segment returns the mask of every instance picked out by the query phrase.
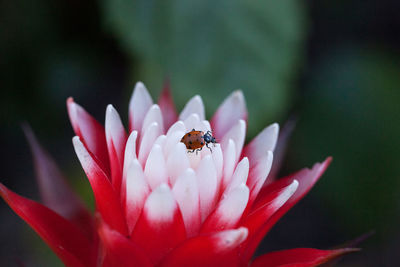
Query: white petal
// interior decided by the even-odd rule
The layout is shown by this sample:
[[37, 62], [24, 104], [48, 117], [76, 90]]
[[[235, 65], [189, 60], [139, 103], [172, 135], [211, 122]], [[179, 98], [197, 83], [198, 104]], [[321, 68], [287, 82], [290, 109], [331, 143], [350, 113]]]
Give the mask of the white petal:
[[196, 170], [198, 167], [202, 159], [202, 156], [201, 156], [204, 151], [196, 152], [191, 152], [191, 150], [187, 150], [187, 156], [189, 160], [191, 168]]
[[185, 132], [186, 134], [186, 128], [183, 122], [184, 121], [178, 121], [174, 123], [168, 130], [166, 136], [167, 134], [167, 138], [168, 137], [172, 134], [177, 131]]
[[184, 120], [192, 114], [197, 114], [201, 120], [204, 120], [205, 116], [204, 104], [200, 96], [198, 95], [195, 96], [189, 100], [180, 114], [179, 117], [180, 120]]
[[218, 248], [219, 246], [222, 250], [223, 249], [229, 250], [229, 248], [238, 246], [240, 244], [247, 238], [248, 234], [248, 229], [244, 227], [239, 227], [241, 228], [231, 230], [227, 230], [219, 232], [215, 235], [218, 235], [218, 239], [215, 240], [219, 242]]
[[198, 114], [192, 114], [189, 116], [183, 121], [185, 125], [186, 131], [187, 132], [194, 130], [192, 129], [199, 130], [195, 128], [199, 125], [200, 121], [200, 119]]
[[160, 134], [161, 136], [161, 131], [159, 125], [156, 123], [152, 123], [145, 131], [141, 137], [139, 152], [139, 156], [138, 158], [140, 163], [143, 165], [146, 160], [149, 153], [155, 141]]
[[155, 104], [151, 106], [143, 120], [142, 132], [144, 132], [149, 126], [150, 125], [155, 122], [160, 126], [161, 132], [164, 132], [163, 120], [160, 108], [159, 107], [157, 104]]
[[210, 232], [232, 228], [236, 226], [242, 215], [245, 209], [248, 202], [249, 196], [249, 189], [245, 184], [241, 184], [226, 195], [224, 197], [220, 202], [216, 210], [212, 213], [203, 226], [202, 232]]
[[249, 162], [247, 157], [244, 157], [237, 165], [230, 182], [227, 187], [224, 193], [229, 195], [229, 192], [233, 190], [237, 187], [242, 184], [246, 184], [249, 172]]
[[106, 111], [105, 128], [107, 143], [110, 147], [111, 141], [114, 145], [116, 150], [120, 152], [121, 152], [121, 154], [117, 153], [118, 159], [122, 165], [122, 163], [124, 150], [126, 138], [126, 135], [125, 130], [118, 113], [113, 107], [112, 105], [108, 105]]
[[162, 221], [164, 222], [173, 221], [175, 210], [178, 208], [176, 202], [172, 193], [169, 187], [165, 184], [161, 184], [150, 194], [145, 203], [144, 208], [148, 217], [152, 221]]
[[202, 131], [211, 131], [211, 126], [209, 121], [205, 120], [201, 121], [201, 122], [203, 126], [200, 126], [201, 129], [205, 129]]
[[150, 152], [146, 162], [146, 164], [144, 172], [147, 179], [147, 181], [151, 188], [154, 189], [163, 183], [167, 183], [168, 176], [165, 162], [161, 147], [158, 145], [154, 145]]
[[167, 136], [167, 137], [164, 148], [164, 154], [166, 158], [169, 158], [169, 156], [176, 144], [180, 143], [180, 141], [184, 135], [186, 133], [182, 131], [176, 131]]
[[98, 165], [97, 163], [89, 153], [84, 145], [78, 136], [74, 136], [72, 140], [75, 151], [82, 166], [89, 179], [89, 174], [98, 170], [102, 170]]
[[199, 131], [201, 131], [206, 132], [210, 130], [210, 127], [209, 122], [208, 124], [206, 120], [199, 120], [195, 126], [193, 128]]
[[169, 175], [171, 185], [174, 185], [177, 178], [187, 169], [188, 169], [190, 164], [187, 155], [187, 151], [186, 146], [182, 143], [178, 142], [172, 150], [168, 158], [167, 163], [168, 177]]
[[188, 237], [192, 237], [198, 233], [200, 226], [200, 216], [199, 195], [196, 178], [195, 172], [191, 169], [187, 169], [181, 176], [179, 176], [174, 185], [172, 191], [174, 195], [182, 214], [185, 225], [186, 230]]
[[212, 209], [215, 204], [217, 191], [217, 180], [215, 167], [213, 163], [212, 157], [209, 155], [202, 159], [196, 172], [200, 198], [200, 204], [201, 218], [203, 222], [207, 216], [208, 216]]
[[158, 136], [154, 143], [154, 144], [158, 144], [160, 147], [164, 148], [166, 141], [167, 137], [165, 135], [162, 135]]
[[230, 183], [235, 166], [236, 156], [236, 147], [234, 141], [230, 138], [228, 142], [227, 148], [223, 150], [224, 167], [223, 172], [222, 189], [224, 190], [227, 186]]
[[142, 82], [137, 82], [133, 91], [132, 96], [130, 100], [129, 107], [130, 130], [136, 130], [140, 131], [142, 128], [143, 121], [146, 114], [149, 109], [153, 103], [153, 101], [149, 93], [146, 88]]
[[127, 170], [126, 191], [126, 214], [129, 231], [130, 232], [132, 231], [139, 217], [146, 199], [150, 192], [150, 188], [146, 181], [142, 168], [139, 162], [136, 159], [131, 162], [128, 172]]
[[246, 105], [243, 94], [239, 89], [227, 97], [218, 109], [215, 114], [212, 121], [214, 126], [214, 130], [217, 137], [221, 137], [234, 125], [235, 125], [238, 120], [247, 118], [247, 110]]
[[249, 178], [247, 182], [248, 187], [249, 187], [251, 192], [250, 201], [252, 201], [256, 198], [258, 194], [265, 182], [271, 169], [272, 164], [273, 160], [273, 153], [270, 151], [268, 151], [267, 155], [266, 155], [260, 159], [255, 163], [251, 169], [249, 174]]
[[136, 149], [137, 131], [132, 131], [126, 143], [125, 150], [124, 159], [123, 172], [122, 183], [121, 188], [122, 196], [125, 197], [125, 193], [127, 172], [129, 168], [133, 161], [137, 158], [136, 153]]
[[256, 160], [266, 155], [267, 151], [274, 151], [278, 137], [279, 131], [279, 124], [275, 123], [265, 128], [261, 133], [260, 133], [246, 146], [244, 154], [249, 157], [251, 165]]
[[213, 152], [211, 153], [214, 163], [216, 170], [217, 175], [218, 187], [219, 187], [221, 182], [223, 171], [223, 154], [221, 148], [221, 147], [218, 143], [216, 146], [212, 148], [213, 150]]
[[236, 147], [235, 148], [236, 153], [235, 164], [239, 158], [240, 157], [243, 146], [245, 140], [246, 128], [246, 122], [243, 120], [239, 120], [224, 136], [221, 142], [223, 148], [224, 150], [227, 146], [230, 138], [231, 139], [235, 142]]
[[276, 205], [278, 209], [279, 208], [294, 194], [297, 189], [299, 184], [297, 180], [293, 180], [293, 181], [289, 186], [285, 188], [283, 193], [282, 193], [275, 199], [271, 205]]

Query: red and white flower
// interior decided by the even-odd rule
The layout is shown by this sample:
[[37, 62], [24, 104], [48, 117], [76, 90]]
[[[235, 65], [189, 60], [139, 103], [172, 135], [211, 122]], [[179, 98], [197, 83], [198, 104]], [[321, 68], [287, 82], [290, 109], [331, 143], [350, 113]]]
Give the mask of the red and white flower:
[[[158, 104], [154, 104], [151, 97], [143, 84], [139, 82], [134, 89], [129, 108], [129, 132], [127, 133], [116, 110], [110, 104], [106, 109], [105, 128], [71, 98], [67, 100], [69, 116], [76, 135], [73, 139], [74, 148], [91, 185], [96, 203], [96, 213], [93, 217], [66, 183], [52, 159], [39, 145], [30, 131], [26, 131], [34, 155], [39, 185], [44, 205], [19, 196], [0, 184], [0, 194], [15, 212], [35, 230], [67, 266], [316, 266], [354, 249], [319, 250], [303, 248], [268, 253], [256, 259], [252, 258], [257, 247], [265, 235], [278, 220], [308, 192], [329, 165], [331, 158], [316, 164], [310, 169], [303, 169], [289, 176], [265, 184], [273, 162], [273, 153], [277, 140], [279, 128], [277, 123], [267, 127], [248, 144], [244, 146], [246, 129], [247, 110], [242, 92], [236, 91], [229, 96], [218, 109], [209, 123], [205, 118], [205, 109], [200, 96], [192, 97], [178, 116], [169, 92], [165, 87]], [[199, 153], [188, 153], [184, 144], [180, 142], [182, 136], [193, 128], [202, 131], [211, 130], [219, 143], [211, 151], [204, 149]]]

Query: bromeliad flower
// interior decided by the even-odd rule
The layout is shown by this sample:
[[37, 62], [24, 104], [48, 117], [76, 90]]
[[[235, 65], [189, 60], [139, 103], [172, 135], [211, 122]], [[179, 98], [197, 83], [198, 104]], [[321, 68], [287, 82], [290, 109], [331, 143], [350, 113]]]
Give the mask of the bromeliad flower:
[[[139, 82], [135, 87], [129, 106], [129, 135], [125, 129], [117, 112], [110, 104], [106, 110], [105, 128], [71, 98], [67, 102], [69, 116], [76, 135], [73, 139], [74, 148], [92, 187], [96, 204], [96, 215], [92, 216], [65, 182], [52, 159], [39, 145], [30, 131], [26, 131], [34, 155], [37, 174], [44, 205], [19, 196], [0, 184], [0, 194], [15, 212], [35, 230], [67, 266], [315, 266], [348, 252], [353, 249], [320, 250], [303, 248], [268, 253], [256, 259], [252, 258], [259, 243], [275, 223], [311, 189], [330, 163], [330, 158], [314, 165], [311, 169], [304, 169], [286, 177], [265, 184], [273, 162], [273, 152], [278, 138], [278, 124], [273, 124], [266, 128], [248, 144], [244, 147], [247, 113], [244, 98], [240, 91], [234, 92], [222, 103], [209, 123], [205, 118], [204, 104], [199, 96], [193, 97], [178, 116], [167, 88], [165, 88], [157, 105], [153, 101], [143, 84]], [[189, 153], [185, 144], [181, 142], [182, 137], [193, 129], [211, 133], [216, 139], [216, 145], [196, 153]]]

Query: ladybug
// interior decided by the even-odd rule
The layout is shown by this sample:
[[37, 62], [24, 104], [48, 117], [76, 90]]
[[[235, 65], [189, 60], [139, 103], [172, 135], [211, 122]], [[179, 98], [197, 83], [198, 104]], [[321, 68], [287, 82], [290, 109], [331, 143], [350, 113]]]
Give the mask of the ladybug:
[[208, 131], [205, 133], [201, 131], [197, 131], [193, 128], [191, 131], [185, 134], [182, 138], [180, 142], [184, 143], [186, 147], [189, 151], [188, 152], [192, 153], [196, 151], [196, 155], [198, 151], [201, 151], [204, 146], [204, 145], [212, 151], [211, 147], [209, 147], [210, 142], [211, 143], [215, 144], [216, 140], [212, 135], [211, 131]]

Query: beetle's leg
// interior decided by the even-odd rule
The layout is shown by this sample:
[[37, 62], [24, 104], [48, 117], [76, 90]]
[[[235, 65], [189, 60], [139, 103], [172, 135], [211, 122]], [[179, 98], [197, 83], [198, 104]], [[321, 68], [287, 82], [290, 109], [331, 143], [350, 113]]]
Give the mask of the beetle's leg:
[[196, 150], [194, 149], [193, 150], [189, 150], [186, 152], [191, 153], [192, 153]]
[[202, 146], [200, 149], [199, 147], [196, 151], [196, 156], [198, 152], [202, 151]]
[[208, 143], [206, 143], [206, 147], [210, 150], [211, 154], [212, 152], [211, 146], [210, 148]]

